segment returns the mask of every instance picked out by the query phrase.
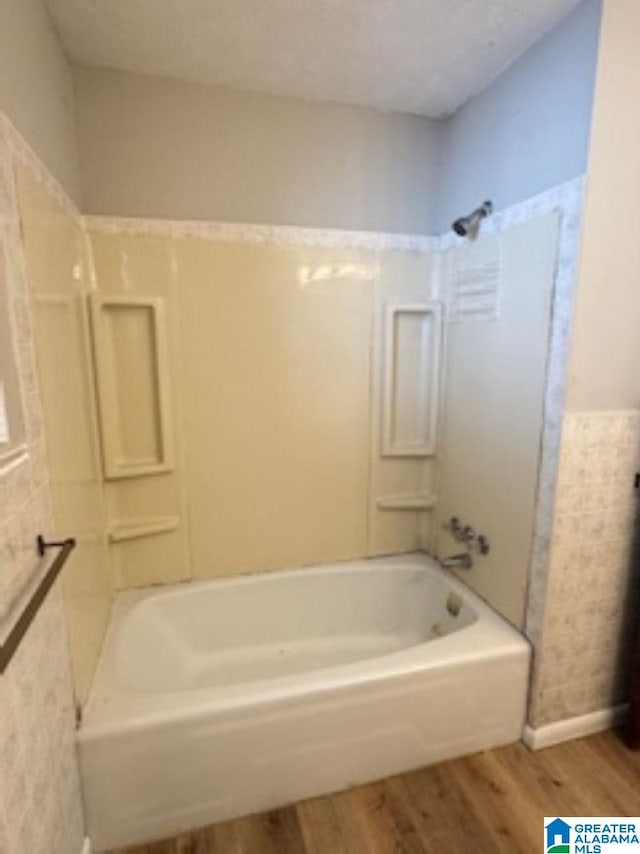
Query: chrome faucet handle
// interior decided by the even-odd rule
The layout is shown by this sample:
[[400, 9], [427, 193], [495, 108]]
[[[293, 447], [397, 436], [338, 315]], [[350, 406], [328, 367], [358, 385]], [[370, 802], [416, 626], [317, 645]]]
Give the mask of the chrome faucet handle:
[[488, 539], [485, 535], [480, 534], [477, 538], [477, 546], [478, 550], [481, 555], [485, 555], [489, 554], [490, 550], [490, 543]]
[[452, 536], [457, 540], [460, 540], [460, 535], [462, 531], [462, 524], [460, 520], [457, 516], [452, 516], [449, 521], [442, 524], [442, 528], [451, 532]]
[[477, 534], [473, 527], [469, 525], [463, 525], [459, 517], [453, 515], [449, 520], [442, 523], [442, 528], [450, 532], [452, 536], [457, 542], [464, 543], [469, 551], [474, 551], [481, 555], [485, 556], [490, 553], [490, 543], [488, 537], [482, 534]]
[[461, 535], [461, 541], [465, 542], [470, 546], [468, 547], [473, 547], [477, 540], [477, 536], [473, 528], [469, 524], [462, 529]]

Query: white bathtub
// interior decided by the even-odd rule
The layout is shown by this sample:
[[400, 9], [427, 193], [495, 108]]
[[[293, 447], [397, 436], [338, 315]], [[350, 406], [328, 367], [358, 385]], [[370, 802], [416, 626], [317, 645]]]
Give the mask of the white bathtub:
[[530, 654], [526, 640], [462, 585], [424, 556], [406, 556], [119, 594], [78, 739], [89, 833], [97, 850], [144, 841], [361, 783], [466, 753], [518, 740], [523, 726]]

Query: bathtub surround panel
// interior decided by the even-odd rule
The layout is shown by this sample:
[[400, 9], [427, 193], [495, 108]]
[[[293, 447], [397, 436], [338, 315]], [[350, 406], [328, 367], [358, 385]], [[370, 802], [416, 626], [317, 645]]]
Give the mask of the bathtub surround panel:
[[94, 352], [105, 477], [110, 480], [171, 471], [173, 467], [174, 447], [171, 412], [167, 334], [164, 299], [132, 296], [115, 297], [93, 294], [91, 301]]
[[[518, 739], [522, 728], [530, 649], [522, 637], [458, 582], [445, 576], [429, 558], [409, 557], [202, 583], [160, 592], [144, 591], [121, 594], [79, 743], [90, 833], [97, 848], [117, 847], [277, 806]], [[167, 669], [154, 666], [155, 651], [164, 638], [180, 638], [177, 658], [167, 657]], [[460, 607], [457, 618], [446, 607], [452, 595]]]
[[449, 255], [446, 293], [447, 309], [447, 319], [450, 323], [477, 320], [499, 321], [503, 283], [502, 247], [500, 238], [486, 238], [463, 244]]
[[[441, 305], [438, 301], [438, 257], [436, 252], [426, 253], [392, 251], [379, 254], [379, 274], [374, 283], [373, 332], [371, 342], [371, 384], [370, 420], [371, 442], [368, 499], [368, 556], [374, 556], [421, 549], [429, 545], [436, 469], [434, 448], [423, 448], [407, 455], [394, 453], [394, 434], [418, 430], [423, 436], [423, 445], [437, 438], [436, 423], [419, 424], [420, 405], [427, 414], [434, 398], [438, 406], [437, 393], [440, 380], [440, 358], [426, 349], [428, 342], [423, 339], [423, 324], [429, 316], [429, 330], [438, 339], [441, 333]], [[400, 388], [393, 382], [399, 356], [398, 347], [402, 347], [414, 380]], [[403, 306], [417, 309], [418, 313], [405, 312], [403, 318], [411, 324], [403, 329], [389, 327], [397, 322], [398, 312]], [[404, 407], [409, 417], [401, 418]]]
[[[117, 587], [320, 563], [324, 561], [415, 550], [428, 541], [432, 503], [434, 459], [427, 457], [385, 459], [379, 427], [384, 371], [381, 343], [385, 305], [426, 304], [435, 298], [434, 238], [207, 223], [183, 223], [87, 218], [100, 300], [161, 300], [167, 328], [174, 468], [167, 473], [106, 482], [111, 546]], [[407, 387], [396, 390], [399, 413], [412, 412]], [[127, 337], [127, 347], [144, 347], [143, 336]], [[135, 443], [140, 419], [129, 419]], [[145, 354], [138, 353], [132, 361], [140, 365]]]
[[[83, 817], [75, 751], [73, 697], [64, 616], [58, 583], [51, 592], [0, 682], [0, 848], [4, 854], [22, 854], [26, 851], [59, 854], [81, 851], [83, 836]], [[4, 116], [0, 113], [0, 239], [3, 243], [7, 275], [0, 283], [7, 288], [16, 343], [18, 374], [25, 407], [28, 459], [0, 476], [0, 541], [2, 545], [0, 588], [0, 624], [7, 616], [16, 597], [43, 567], [33, 548], [37, 533], [53, 531], [50, 482], [43, 425], [42, 405], [35, 353], [32, 311], [21, 242], [18, 199], [13, 170], [16, 164], [28, 159], [43, 176], [45, 172]]]
[[609, 709], [627, 700], [631, 652], [640, 610], [640, 575], [637, 569], [637, 545], [638, 496], [634, 488], [634, 474], [640, 467], [640, 411], [569, 413], [564, 419], [561, 461], [558, 482], [543, 636], [535, 671], [531, 698], [530, 721], [533, 727], [540, 727], [569, 718]]
[[[511, 227], [497, 235], [485, 235], [473, 246], [464, 243], [450, 251], [445, 259], [445, 287], [458, 306], [461, 269], [480, 298], [496, 304], [487, 316], [483, 306], [478, 310], [455, 314], [447, 328], [446, 370], [441, 445], [441, 471], [438, 516], [441, 523], [455, 516], [489, 538], [491, 549], [488, 555], [475, 554], [473, 569], [464, 572], [464, 580], [515, 626], [523, 627], [535, 516], [548, 358], [550, 322], [558, 238], [559, 214], [549, 213], [528, 224]], [[464, 549], [441, 524], [438, 529], [438, 555], [444, 557]], [[498, 280], [487, 283], [483, 273], [498, 264]]]
[[[554, 283], [548, 361], [544, 399], [544, 415], [534, 530], [530, 564], [525, 625], [524, 631], [537, 653], [541, 646], [547, 590], [550, 546], [555, 509], [555, 486], [560, 457], [561, 436], [567, 380], [567, 369], [575, 289], [577, 285], [582, 213], [586, 188], [585, 176], [568, 182], [498, 213], [483, 223], [482, 234], [486, 236], [499, 234], [511, 228], [523, 225], [555, 212], [560, 215], [560, 227]], [[459, 245], [459, 241], [451, 232], [441, 237], [440, 244], [443, 250]], [[534, 655], [534, 668], [540, 657]]]
[[327, 252], [186, 240], [174, 243], [174, 256], [179, 284], [183, 344], [180, 381], [185, 403], [184, 423], [193, 575], [197, 577], [296, 566], [365, 555], [367, 551], [366, 520], [369, 448], [369, 354], [372, 319], [372, 282], [377, 276], [377, 257], [349, 252]]
[[433, 302], [419, 303], [387, 303], [384, 308], [383, 352], [384, 356], [383, 421], [382, 453], [386, 457], [402, 457], [419, 458], [435, 456], [437, 451], [437, 433], [440, 365], [443, 314], [441, 305]]
[[[93, 248], [100, 293], [163, 295], [176, 283], [174, 296], [167, 302], [171, 359], [183, 359], [182, 353], [192, 351], [206, 362], [211, 362], [209, 351], [221, 355], [220, 346], [208, 340], [206, 314], [201, 315], [188, 289], [197, 286], [212, 310], [222, 293], [226, 302], [240, 300], [228, 284], [213, 279], [206, 263], [199, 271], [196, 260], [186, 280], [177, 261], [182, 246], [200, 247], [201, 256], [214, 257], [216, 245], [234, 246], [238, 258], [257, 249], [271, 249], [269, 266], [297, 251], [299, 288], [316, 301], [325, 286], [338, 305], [344, 281], [359, 278], [371, 301], [365, 308], [371, 319], [369, 377], [370, 435], [361, 434], [357, 455], [368, 454], [367, 518], [366, 527], [366, 554], [372, 556], [433, 547], [432, 511], [437, 493], [436, 467], [432, 458], [386, 457], [383, 449], [384, 318], [387, 305], [422, 305], [440, 301], [443, 285], [441, 253], [461, 244], [451, 233], [439, 238], [251, 225], [87, 217], [87, 223]], [[128, 500], [111, 509], [110, 533], [116, 565], [116, 583], [120, 588], [192, 576], [195, 540], [184, 541], [189, 514], [198, 513], [198, 547], [209, 560], [216, 546], [209, 536], [209, 520], [203, 498], [194, 504], [190, 500], [191, 483], [184, 473], [192, 466], [194, 481], [217, 490], [215, 449], [201, 430], [200, 451], [209, 462], [198, 470], [198, 455], [188, 457], [180, 446], [187, 429], [197, 430], [199, 398], [211, 384], [205, 364], [196, 365], [199, 381], [190, 385], [191, 413], [184, 421], [187, 367], [182, 363], [186, 384], [172, 376], [172, 406], [176, 413], [176, 470], [170, 494], [163, 491], [171, 480], [160, 477], [127, 483]], [[534, 642], [539, 636], [550, 528], [553, 515], [553, 485], [557, 463], [571, 309], [584, 181], [580, 178], [499, 213], [483, 224], [483, 235], [501, 234], [557, 211], [562, 214], [553, 300], [540, 483], [540, 496], [535, 524], [532, 595], [526, 630]], [[237, 495], [234, 511], [221, 500], [220, 527], [234, 516], [241, 527], [242, 492], [229, 457], [229, 490]], [[193, 340], [174, 325], [187, 300], [203, 333]], [[248, 496], [260, 489], [260, 506], [249, 507], [253, 518], [277, 516], [266, 487], [258, 487], [250, 478]], [[241, 365], [232, 359], [237, 346], [230, 327], [221, 331], [227, 338], [226, 357], [239, 382], [243, 377]], [[336, 552], [330, 557], [320, 557], [315, 547], [306, 563], [358, 554], [357, 550]], [[261, 440], [253, 432], [245, 444], [257, 458], [258, 471], [266, 464], [251, 444]], [[234, 311], [236, 335], [241, 342], [244, 319]], [[254, 569], [263, 569], [258, 541], [254, 545]], [[180, 565], [174, 546], [180, 543], [189, 562]], [[212, 369], [224, 387], [223, 366], [217, 362]], [[219, 560], [214, 573], [226, 573], [231, 570]], [[254, 418], [248, 399], [244, 403], [246, 418]], [[248, 470], [238, 450], [236, 460], [241, 470]], [[348, 264], [338, 263], [345, 253], [353, 253]], [[212, 403], [210, 417], [223, 420]], [[286, 558], [289, 545], [283, 541], [279, 549]], [[200, 560], [197, 571], [213, 572], [211, 565], [205, 569]], [[363, 535], [354, 531], [350, 539], [362, 541]], [[293, 551], [283, 565], [292, 565]], [[303, 248], [314, 263], [305, 261]], [[307, 510], [295, 508], [303, 517]]]
[[[106, 466], [105, 490], [108, 534], [114, 586], [118, 588], [177, 581], [190, 576], [190, 566], [186, 519], [182, 417], [182, 391], [179, 377], [180, 339], [179, 294], [171, 238], [160, 235], [110, 235], [89, 231], [96, 292], [94, 296], [94, 322], [106, 322], [101, 306], [111, 306], [110, 315], [116, 314], [116, 324], [93, 335], [94, 356], [97, 360], [99, 385], [102, 453]], [[135, 306], [159, 307], [164, 343], [159, 349], [148, 316], [131, 318]], [[158, 354], [166, 370], [158, 374]], [[114, 419], [114, 409], [121, 412], [123, 420]], [[136, 458], [138, 466], [126, 465]], [[139, 320], [148, 325], [139, 328]]]
[[83, 229], [79, 215], [65, 208], [26, 163], [17, 169], [22, 233], [35, 327], [35, 340], [51, 475], [55, 532], [59, 537], [74, 536], [78, 545], [62, 579], [77, 702], [82, 704], [86, 701], [107, 624], [111, 600], [111, 583], [106, 542], [105, 511], [96, 420], [96, 402], [93, 373], [91, 369], [87, 297], [91, 280]]

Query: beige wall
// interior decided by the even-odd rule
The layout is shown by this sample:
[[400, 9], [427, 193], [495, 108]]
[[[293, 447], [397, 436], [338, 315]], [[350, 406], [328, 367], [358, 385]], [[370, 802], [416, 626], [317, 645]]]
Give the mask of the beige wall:
[[638, 58], [637, 34], [640, 29], [640, 6], [636, 0], [605, 0], [600, 46], [580, 269], [570, 366], [568, 408], [573, 411], [636, 409], [640, 404], [640, 250], [638, 215], [640, 198], [640, 115], [635, 107], [640, 89], [640, 62]]
[[77, 161], [77, 145], [74, 112], [74, 98], [71, 71], [52, 24], [41, 0], [1, 0], [0, 5], [0, 107], [75, 201], [80, 201], [80, 182]]
[[131, 216], [252, 222], [352, 229], [431, 233], [435, 226], [435, 190], [439, 161], [440, 124], [423, 118], [350, 107], [274, 97], [107, 70], [75, 67], [80, 156], [87, 212]]

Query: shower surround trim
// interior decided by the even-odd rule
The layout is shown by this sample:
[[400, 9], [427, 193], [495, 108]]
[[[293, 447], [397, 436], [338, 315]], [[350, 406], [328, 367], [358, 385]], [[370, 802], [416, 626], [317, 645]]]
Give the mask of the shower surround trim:
[[[525, 633], [536, 650], [541, 643], [547, 587], [551, 537], [555, 508], [555, 488], [559, 465], [562, 427], [566, 393], [568, 363], [575, 292], [578, 270], [581, 222], [586, 188], [586, 176], [580, 176], [496, 214], [483, 224], [482, 233], [493, 234], [556, 210], [561, 214], [550, 332], [548, 363], [544, 407], [544, 418], [536, 510], [529, 575], [525, 621]], [[450, 246], [458, 242], [451, 234], [443, 239]], [[534, 656], [534, 674], [536, 669], [537, 656]]]
[[0, 109], [0, 134], [9, 149], [14, 168], [18, 165], [25, 165], [33, 172], [34, 176], [67, 214], [75, 219], [81, 220], [81, 212], [67, 194], [55, 177], [51, 174], [46, 166], [21, 135], [8, 117]]
[[211, 241], [247, 243], [257, 245], [309, 247], [382, 251], [393, 250], [417, 252], [427, 254], [437, 252], [440, 244], [439, 238], [412, 234], [339, 230], [295, 227], [291, 226], [198, 221], [185, 221], [88, 215], [83, 218], [87, 230], [108, 234], [130, 236], [134, 235], [163, 236], [177, 238], [198, 238]]

